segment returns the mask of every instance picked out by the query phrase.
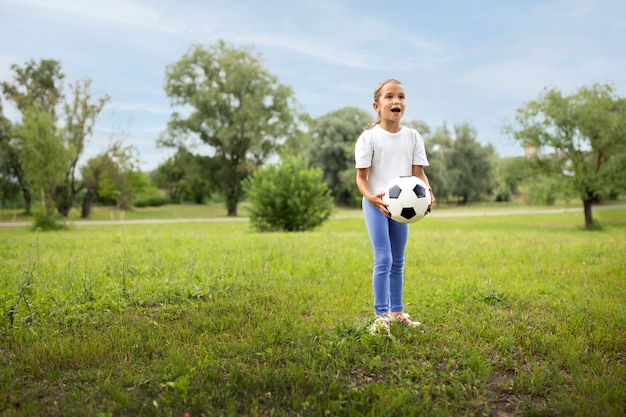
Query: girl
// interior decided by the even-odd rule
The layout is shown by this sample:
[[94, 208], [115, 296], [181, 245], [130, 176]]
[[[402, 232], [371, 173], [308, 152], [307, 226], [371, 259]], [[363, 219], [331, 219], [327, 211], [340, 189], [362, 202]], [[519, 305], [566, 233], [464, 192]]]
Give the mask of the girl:
[[[373, 283], [375, 320], [370, 329], [372, 334], [382, 333], [389, 336], [390, 321], [396, 321], [413, 328], [420, 327], [420, 322], [410, 320], [409, 315], [403, 312], [403, 277], [404, 255], [408, 234], [408, 225], [395, 222], [389, 218], [390, 214], [383, 200], [385, 186], [392, 179], [398, 176], [412, 175], [422, 179], [428, 186], [429, 182], [423, 167], [429, 165], [426, 155], [422, 136], [416, 130], [402, 126], [400, 122], [405, 112], [405, 93], [403, 85], [398, 80], [390, 79], [379, 84], [375, 89], [373, 107], [378, 115], [374, 126], [367, 129], [359, 136], [355, 146], [355, 158], [357, 171], [356, 183], [363, 196], [362, 205], [366, 225], [372, 244], [374, 255]], [[429, 186], [431, 197], [431, 207], [435, 199]]]

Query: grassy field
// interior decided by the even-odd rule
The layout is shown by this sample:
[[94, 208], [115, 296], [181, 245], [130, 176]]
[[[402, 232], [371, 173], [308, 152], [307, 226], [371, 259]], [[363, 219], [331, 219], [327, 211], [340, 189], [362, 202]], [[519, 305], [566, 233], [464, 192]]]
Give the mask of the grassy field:
[[[501, 216], [435, 216], [410, 226], [405, 278], [405, 310], [424, 324], [422, 332], [394, 325], [391, 339], [371, 336], [366, 329], [372, 319], [371, 248], [362, 218], [351, 218], [354, 212], [341, 212], [316, 232], [256, 234], [246, 222], [74, 226], [58, 232], [34, 233], [26, 227], [0, 228], [0, 416], [245, 416], [626, 416], [626, 210], [620, 207], [593, 211], [602, 230], [582, 231], [582, 212]], [[153, 217], [195, 217], [190, 211]]]

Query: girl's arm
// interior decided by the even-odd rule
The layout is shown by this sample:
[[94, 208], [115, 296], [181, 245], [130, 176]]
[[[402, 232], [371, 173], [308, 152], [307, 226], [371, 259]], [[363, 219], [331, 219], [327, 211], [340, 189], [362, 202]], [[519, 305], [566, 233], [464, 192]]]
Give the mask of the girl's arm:
[[369, 168], [358, 168], [356, 176], [356, 183], [358, 188], [361, 193], [367, 200], [370, 203], [376, 207], [386, 216], [390, 216], [387, 206], [383, 201], [382, 198], [384, 196], [384, 192], [376, 194], [372, 194], [368, 183], [367, 179]]

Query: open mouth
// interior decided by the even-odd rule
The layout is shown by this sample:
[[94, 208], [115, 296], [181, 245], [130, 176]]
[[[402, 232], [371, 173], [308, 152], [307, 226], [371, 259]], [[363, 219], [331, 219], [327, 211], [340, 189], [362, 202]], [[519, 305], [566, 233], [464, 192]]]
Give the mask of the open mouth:
[[392, 107], [391, 112], [399, 114], [397, 113], [401, 113], [401, 109], [399, 108], [393, 108]]

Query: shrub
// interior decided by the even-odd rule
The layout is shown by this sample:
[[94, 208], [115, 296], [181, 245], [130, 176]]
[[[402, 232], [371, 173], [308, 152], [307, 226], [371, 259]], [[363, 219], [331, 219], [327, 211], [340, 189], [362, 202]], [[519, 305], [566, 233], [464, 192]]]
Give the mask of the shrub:
[[162, 206], [169, 203], [169, 200], [165, 197], [157, 195], [145, 197], [133, 201], [133, 205], [138, 208], [147, 207], [157, 207]]
[[250, 206], [250, 217], [253, 227], [260, 231], [304, 231], [311, 230], [320, 225], [329, 218], [333, 208], [333, 200], [328, 186], [323, 180], [323, 173], [321, 169], [309, 167], [308, 161], [291, 156], [279, 164], [267, 167], [258, 171], [243, 182], [243, 186]]
[[59, 216], [55, 214], [49, 214], [42, 210], [37, 210], [34, 214], [33, 223], [31, 226], [31, 230], [40, 230], [44, 231], [57, 230], [66, 228], [65, 220]]
[[512, 196], [513, 194], [510, 187], [508, 186], [504, 186], [506, 187], [501, 188], [496, 195], [495, 200], [497, 202], [509, 202], [512, 200]]

